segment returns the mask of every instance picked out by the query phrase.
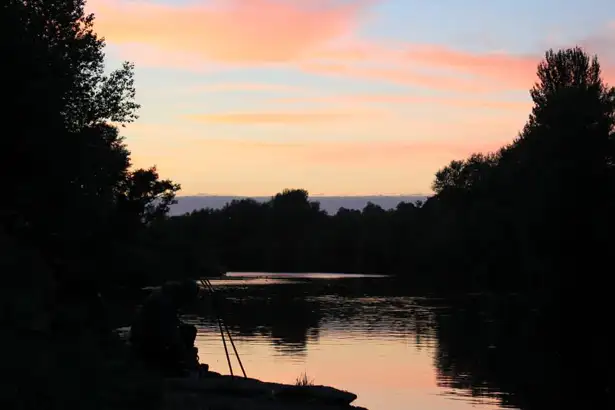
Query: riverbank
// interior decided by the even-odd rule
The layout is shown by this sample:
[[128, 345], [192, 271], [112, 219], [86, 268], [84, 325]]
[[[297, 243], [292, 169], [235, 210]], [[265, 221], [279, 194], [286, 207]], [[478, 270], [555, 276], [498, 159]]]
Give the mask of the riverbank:
[[[367, 410], [351, 405], [357, 398], [356, 394], [328, 386], [306, 384], [298, 381], [295, 385], [270, 382], [238, 376], [230, 376], [211, 371], [206, 371], [179, 378], [160, 378], [158, 384], [163, 410], [243, 410], [247, 409], [278, 410]], [[128, 326], [116, 330], [121, 340], [126, 341], [129, 330]]]
[[166, 379], [164, 385], [164, 410], [195, 410], [200, 409], [223, 410], [243, 410], [247, 409], [270, 410], [367, 410], [350, 404], [357, 398], [355, 394], [326, 386], [308, 385], [290, 385], [260, 381], [256, 379], [226, 376], [215, 373], [210, 373], [203, 378]]

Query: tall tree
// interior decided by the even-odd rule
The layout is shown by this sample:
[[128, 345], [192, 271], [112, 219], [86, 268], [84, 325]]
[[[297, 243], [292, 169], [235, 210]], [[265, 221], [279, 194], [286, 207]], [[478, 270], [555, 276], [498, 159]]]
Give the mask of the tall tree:
[[[455, 161], [437, 173], [433, 187], [436, 192], [435, 202], [439, 208], [434, 221], [434, 232], [440, 233], [436, 243], [451, 249], [449, 253], [457, 255], [454, 262], [471, 268], [470, 276], [481, 276], [479, 283], [498, 283], [505, 288], [515, 283], [531, 288], [543, 290], [556, 287], [564, 269], [582, 265], [588, 260], [587, 241], [593, 245], [592, 253], [604, 254], [610, 241], [608, 232], [612, 223], [613, 197], [613, 133], [615, 105], [615, 91], [602, 81], [599, 61], [578, 47], [557, 51], [549, 50], [538, 66], [536, 83], [530, 92], [534, 105], [526, 125], [514, 141], [493, 154], [472, 156], [466, 160]], [[591, 192], [591, 197], [586, 200], [572, 198], [582, 192]], [[450, 257], [437, 259], [450, 261]]]
[[[611, 211], [614, 203], [613, 179], [613, 132], [615, 124], [615, 88], [607, 86], [601, 77], [600, 65], [596, 56], [591, 57], [578, 47], [555, 52], [549, 49], [538, 68], [538, 81], [531, 91], [534, 106], [528, 122], [519, 137], [503, 155], [502, 165], [513, 170], [517, 183], [517, 192], [524, 191], [532, 196], [532, 201], [522, 202], [523, 206], [518, 215], [524, 215], [524, 221], [519, 221], [531, 235], [534, 248], [541, 249], [539, 257], [551, 271], [561, 268], [570, 268], [571, 264], [582, 266], [587, 263], [587, 249], [598, 247], [605, 251], [610, 235], [605, 228], [612, 225]], [[583, 192], [591, 192], [591, 200], [572, 200], [570, 195]]]
[[132, 212], [139, 221], [146, 222], [165, 213], [179, 186], [168, 181], [160, 181], [155, 169], [130, 171], [130, 154], [117, 128], [136, 120], [139, 106], [135, 101], [133, 64], [127, 63], [109, 74], [105, 74], [104, 40], [94, 32], [94, 15], [84, 13], [85, 0], [8, 0], [2, 7], [2, 21], [8, 32], [0, 41], [0, 51], [10, 64], [5, 64], [13, 98], [2, 113], [5, 124], [16, 123], [15, 128], [0, 154], [0, 171], [5, 178], [6, 199], [0, 204], [2, 220], [11, 231], [19, 227], [51, 254], [58, 254], [69, 245], [88, 244], [87, 239], [100, 238], [101, 233], [109, 234], [110, 222], [118, 219], [118, 213]]

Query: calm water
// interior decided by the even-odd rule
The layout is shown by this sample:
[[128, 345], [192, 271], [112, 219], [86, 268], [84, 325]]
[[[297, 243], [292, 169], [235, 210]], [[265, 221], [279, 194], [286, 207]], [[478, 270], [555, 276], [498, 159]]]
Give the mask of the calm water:
[[[232, 274], [225, 279], [211, 281], [220, 297], [220, 310], [230, 328], [248, 376], [270, 381], [293, 383], [303, 372], [317, 384], [329, 385], [356, 393], [359, 397], [355, 403], [371, 410], [446, 409], [452, 410], [485, 409], [514, 408], [525, 401], [523, 392], [509, 386], [524, 364], [520, 362], [502, 370], [498, 368], [515, 342], [509, 335], [500, 334], [497, 314], [502, 314], [501, 310], [488, 308], [481, 302], [462, 301], [460, 306], [451, 306], [449, 302], [401, 294], [383, 277], [364, 278], [322, 274], [266, 275], [252, 272], [248, 275]], [[214, 309], [210, 305], [209, 310], [200, 317], [188, 317], [200, 327], [197, 341], [201, 362], [208, 363], [212, 369], [225, 374], [229, 373], [220, 336], [215, 320]], [[240, 373], [239, 366], [234, 362], [235, 372]], [[523, 357], [530, 361], [532, 356], [524, 353]], [[508, 323], [515, 318], [507, 317]]]

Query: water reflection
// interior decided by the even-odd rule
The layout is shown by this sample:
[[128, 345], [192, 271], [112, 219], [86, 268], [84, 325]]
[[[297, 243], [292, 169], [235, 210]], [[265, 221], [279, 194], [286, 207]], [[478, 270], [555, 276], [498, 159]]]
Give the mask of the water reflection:
[[436, 332], [438, 347], [435, 361], [438, 371], [438, 383], [442, 386], [465, 390], [474, 396], [497, 398], [503, 407], [530, 409], [559, 408], [561, 394], [559, 364], [560, 358], [557, 344], [549, 341], [553, 335], [546, 333], [547, 320], [538, 310], [526, 305], [526, 301], [513, 295], [500, 301], [477, 296], [467, 298], [451, 303], [449, 307], [436, 316]]
[[[507, 302], [505, 307], [492, 302], [485, 304], [480, 297], [468, 298], [454, 303], [400, 295], [390, 283], [382, 279], [316, 280], [312, 278], [295, 278], [292, 283], [278, 280], [265, 283], [235, 279], [213, 284], [222, 298], [218, 306], [231, 330], [249, 376], [275, 381], [291, 382], [304, 371], [319, 384], [328, 384], [355, 392], [360, 396], [356, 403], [371, 409], [490, 409], [513, 407], [526, 409], [548, 408], [542, 400], [547, 390], [542, 388], [551, 377], [545, 364], [546, 357], [539, 343], [527, 343], [535, 338], [532, 311]], [[208, 303], [201, 318], [196, 319], [200, 325], [198, 344], [202, 361], [208, 363], [217, 371], [228, 373], [222, 345], [213, 313], [213, 303]]]
[[333, 273], [303, 273], [298, 275], [297, 273], [274, 273], [252, 272], [228, 272], [224, 275], [229, 278], [237, 278], [242, 279], [257, 278], [280, 279], [295, 279], [299, 276], [305, 279], [324, 279], [328, 280], [335, 279], [345, 279], [368, 278], [385, 278], [389, 277], [388, 275], [368, 274], [355, 274]]

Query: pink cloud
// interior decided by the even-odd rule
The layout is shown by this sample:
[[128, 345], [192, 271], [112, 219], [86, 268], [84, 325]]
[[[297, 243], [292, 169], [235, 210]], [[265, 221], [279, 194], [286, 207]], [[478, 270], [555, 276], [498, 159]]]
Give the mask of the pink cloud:
[[87, 3], [97, 16], [97, 29], [113, 44], [151, 44], [163, 50], [189, 52], [206, 59], [230, 63], [263, 62], [276, 62], [293, 60], [333, 40], [344, 36], [351, 32], [372, 0], [357, 0], [350, 2], [341, 2], [334, 0], [295, 0], [291, 1], [273, 0], [213, 0], [185, 5], [165, 5], [141, 1], [135, 2], [116, 0], [91, 0]]
[[476, 93], [487, 92], [493, 91], [493, 85], [468, 79], [457, 77], [433, 74], [424, 74], [414, 70], [410, 67], [405, 68], [401, 67], [368, 67], [345, 63], [333, 63], [307, 62], [298, 64], [298, 68], [304, 72], [314, 74], [379, 81], [408, 86], [417, 86], [435, 89], [443, 89], [452, 91]]
[[[354, 54], [346, 55], [337, 52], [330, 54], [337, 56], [339, 60], [298, 62], [296, 67], [307, 73], [377, 81], [395, 84], [468, 93], [488, 93], [509, 90], [528, 90], [535, 84], [537, 67], [544, 55], [516, 55], [504, 53], [474, 53], [458, 51], [451, 48], [409, 44], [392, 51], [382, 44], [380, 52], [377, 48], [372, 48], [372, 59], [359, 60]], [[603, 76], [607, 82], [615, 83], [615, 64], [609, 64], [608, 59], [602, 59]], [[361, 63], [381, 63], [375, 66]], [[378, 59], [387, 56], [383, 61]]]
[[444, 47], [428, 46], [410, 46], [407, 55], [408, 61], [430, 67], [435, 67], [457, 71], [475, 76], [484, 81], [485, 78], [496, 80], [501, 83], [522, 88], [530, 88], [536, 76], [536, 68], [540, 60], [539, 56], [512, 55], [505, 53], [473, 53], [463, 52]]
[[368, 104], [432, 104], [459, 107], [460, 108], [486, 108], [506, 110], [521, 110], [528, 113], [531, 106], [531, 101], [515, 101], [497, 100], [442, 97], [423, 95], [402, 95], [380, 94], [358, 94], [356, 95], [322, 96], [277, 97], [269, 100], [271, 102], [288, 104], [309, 102], [314, 103], [327, 103], [347, 105]]
[[[403, 61], [415, 65], [460, 73], [472, 76], [479, 81], [492, 80], [499, 84], [522, 89], [529, 89], [536, 79], [536, 72], [538, 64], [544, 58], [544, 53], [519, 55], [500, 51], [479, 53], [456, 50], [448, 47], [425, 44], [400, 45], [397, 49], [404, 49]], [[579, 41], [580, 45], [590, 53], [597, 53], [602, 63], [604, 78], [608, 81], [615, 81], [615, 64], [613, 57], [612, 49], [615, 44], [615, 25], [606, 28], [598, 29], [595, 34]], [[565, 44], [555, 48], [571, 47], [576, 44]]]

